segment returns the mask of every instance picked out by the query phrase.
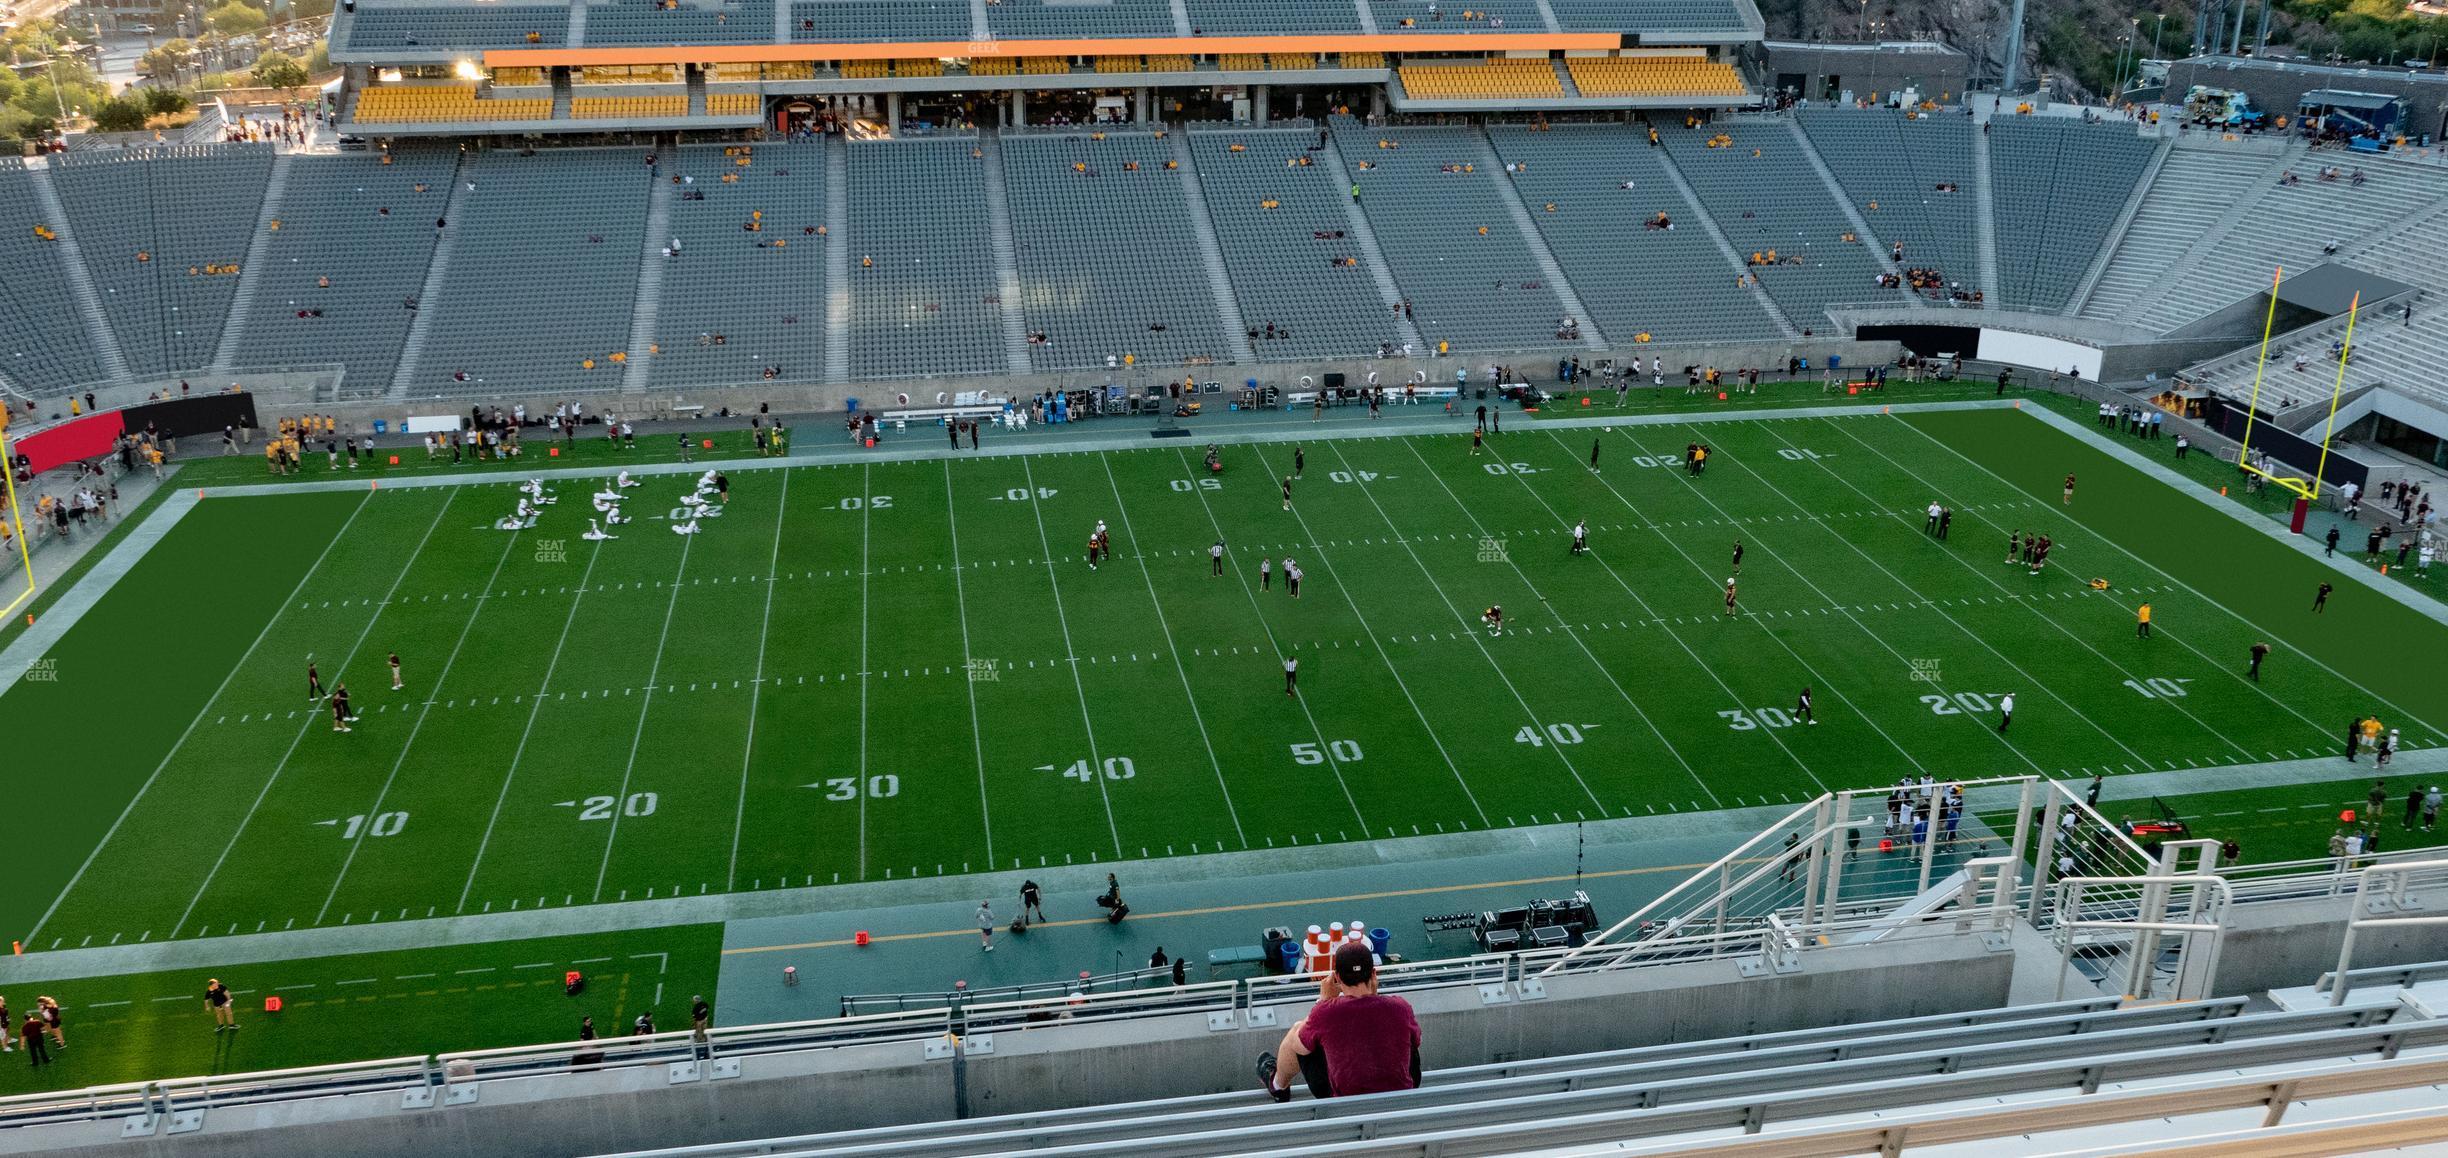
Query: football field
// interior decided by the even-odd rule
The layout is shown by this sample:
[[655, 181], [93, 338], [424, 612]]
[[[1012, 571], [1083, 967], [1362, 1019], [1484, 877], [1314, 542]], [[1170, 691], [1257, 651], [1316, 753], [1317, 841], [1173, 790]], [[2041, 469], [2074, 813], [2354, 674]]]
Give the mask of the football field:
[[[2351, 717], [2376, 713], [2417, 749], [2442, 744], [2448, 684], [2409, 677], [2448, 643], [2448, 627], [2352, 582], [2312, 613], [2323, 564], [2028, 414], [2004, 409], [1575, 426], [1522, 422], [1473, 456], [1468, 434], [1311, 440], [1285, 511], [1294, 442], [1226, 442], [1218, 475], [1189, 439], [1118, 449], [730, 469], [730, 503], [694, 537], [669, 532], [687, 475], [648, 475], [614, 541], [582, 540], [596, 479], [565, 479], [534, 530], [494, 530], [516, 499], [508, 483], [206, 496], [44, 657], [43, 677], [0, 697], [0, 728], [45, 766], [79, 770], [53, 790], [0, 916], [29, 951], [1245, 850], [1680, 812], [1791, 801], [1911, 775], [2118, 774], [2295, 759], [2334, 751]], [[306, 692], [307, 663], [350, 688], [360, 719], [344, 734]], [[2004, 558], [2010, 530], [2051, 534], [2058, 547], [2038, 576]], [[1954, 508], [1947, 539], [1924, 533], [1931, 501]], [[2248, 647], [2276, 645], [2261, 681], [2244, 678]], [[1086, 540], [1102, 520], [1113, 555], [1092, 570]], [[1704, 476], [1682, 469], [1691, 442], [1715, 448]], [[1741, 542], [1738, 615], [1722, 599]], [[1306, 573], [1297, 600], [1283, 589], [1287, 556]], [[2137, 639], [2135, 607], [2152, 603], [2154, 636]], [[1592, 549], [1572, 554], [1569, 528], [1586, 520]], [[1284, 694], [1284, 659], [1299, 660], [1299, 695]], [[406, 690], [389, 688], [390, 652], [402, 656]], [[1491, 603], [1506, 610], [1500, 635], [1479, 623]]]

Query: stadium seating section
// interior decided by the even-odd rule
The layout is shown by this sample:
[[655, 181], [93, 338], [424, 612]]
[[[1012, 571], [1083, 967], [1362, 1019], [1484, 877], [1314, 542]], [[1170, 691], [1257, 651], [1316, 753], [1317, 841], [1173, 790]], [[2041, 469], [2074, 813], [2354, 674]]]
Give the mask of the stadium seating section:
[[[1613, 345], [1773, 340], [1790, 327], [1828, 332], [1831, 304], [1908, 305], [1913, 299], [1876, 284], [1887, 246], [1969, 288], [1984, 285], [1978, 249], [1977, 129], [1968, 118], [1855, 108], [1659, 125], [1659, 149], [1639, 125], [1368, 126], [1338, 117], [1323, 148], [1314, 127], [1205, 125], [1165, 135], [1146, 130], [848, 142], [837, 166], [818, 147], [761, 147], [748, 167], [692, 147], [677, 164], [697, 181], [670, 209], [687, 255], [667, 267], [644, 335], [632, 333], [639, 271], [665, 239], [643, 236], [653, 189], [634, 149], [459, 153], [455, 148], [291, 157], [270, 207], [272, 154], [260, 146], [200, 146], [63, 154], [44, 172], [0, 161], [0, 252], [20, 274], [0, 289], [0, 371], [18, 391], [44, 394], [106, 378], [103, 335], [92, 333], [64, 263], [74, 242], [116, 345], [137, 376], [200, 374], [222, 354], [236, 370], [343, 363], [358, 387], [387, 382], [404, 361], [406, 391], [488, 393], [504, 380], [574, 391], [619, 389], [632, 340], [654, 342], [650, 383], [704, 385], [843, 370], [855, 380], [1002, 373], [1020, 358], [1041, 369], [1102, 368], [1109, 356], [1160, 369], [1251, 354], [1273, 362], [1365, 355], [1411, 336], [1469, 354], [1553, 349], [1568, 295]], [[2338, 262], [2428, 288], [2448, 262], [2448, 192], [2431, 164], [2337, 154], [2338, 179], [2319, 179], [2332, 156], [2270, 141], [2155, 140], [2126, 125], [2034, 116], [2000, 118], [1988, 134], [2001, 307], [2072, 313], [2170, 333], [2260, 291], [2270, 269]], [[2428, 368], [2448, 362], [2438, 325], [2374, 325], [2368, 317], [2349, 382], [2436, 393]], [[361, 120], [498, 120], [550, 100], [479, 99], [472, 85], [401, 83], [361, 94]], [[652, 87], [597, 83], [572, 100], [571, 117], [683, 116], [690, 97]], [[764, 98], [736, 88], [707, 93], [707, 113], [755, 117]], [[1220, 304], [1203, 258], [1208, 224], [1233, 302]], [[1009, 253], [1021, 296], [1006, 314], [996, 253]], [[2318, 362], [2330, 335], [2318, 330], [2288, 344]], [[1408, 333], [1385, 302], [1386, 285], [1414, 311]], [[998, 235], [990, 193], [1006, 194], [1011, 233]], [[2448, 318], [2426, 298], [2417, 321]], [[43, 184], [64, 208], [47, 221]]]
[[1031, 363], [1039, 370], [1102, 368], [1111, 358], [1157, 369], [1229, 357], [1216, 305], [1198, 260], [1182, 175], [1174, 169], [1171, 142], [1141, 131], [1017, 136], [1002, 143], [1003, 173], [1012, 211], [1023, 308], [1029, 331], [1045, 339], [1030, 345]]
[[2072, 118], [2005, 117], [1993, 121], [1990, 133], [1995, 212], [1999, 221], [2016, 224], [1997, 230], [1998, 283], [2003, 306], [2053, 312], [2062, 308], [2087, 272], [2160, 145], [2138, 137], [2130, 124], [2089, 125]]
[[345, 48], [356, 52], [538, 47], [563, 47], [567, 43], [571, 5], [472, 4], [465, 6], [441, 6], [418, 0], [360, 0], [353, 15], [335, 24]]
[[684, 93], [629, 97], [574, 97], [571, 102], [572, 119], [642, 119], [682, 117], [688, 113], [688, 98]]
[[505, 382], [528, 389], [599, 390], [618, 387], [630, 329], [644, 239], [648, 176], [632, 150], [586, 149], [522, 156], [501, 150], [473, 156], [460, 173], [475, 188], [458, 192], [459, 216], [449, 224], [444, 282], [422, 309], [431, 312], [430, 332], [408, 392], [415, 397], [455, 393], [497, 394]]
[[1174, 37], [1188, 30], [1177, 30], [1169, 0], [1097, 0], [1093, 3], [1070, 0], [1000, 0], [984, 7], [989, 28], [995, 37], [1005, 39], [1077, 39], [1097, 37]]
[[2280, 160], [2272, 153], [2211, 146], [2198, 148], [2181, 147], [2171, 151], [2099, 281], [2080, 309], [2082, 316], [2107, 319], [2124, 319], [2142, 292], [2168, 270], [2177, 266], [2190, 248], [2220, 219], [2220, 209], [2246, 190], [2257, 194], [2262, 184], [2277, 178]]
[[451, 123], [551, 119], [553, 101], [549, 98], [478, 98], [474, 85], [425, 85], [409, 84], [368, 88], [358, 95], [354, 120], [369, 124]]
[[1462, 33], [1479, 31], [1542, 32], [1546, 29], [1534, 0], [1469, 0], [1463, 3], [1451, 3], [1446, 0], [1365, 0], [1380, 32]]
[[1551, 62], [1543, 58], [1526, 60], [1506, 58], [1471, 64], [1441, 65], [1404, 65], [1398, 70], [1404, 92], [1414, 100], [1512, 100], [1562, 97], [1565, 92]]
[[846, 42], [908, 42], [965, 41], [972, 38], [972, 9], [967, 0], [796, 0], [789, 9], [793, 41], [803, 43]]
[[[1190, 138], [1207, 211], [1212, 218], [1254, 353], [1262, 359], [1323, 358], [1399, 342], [1398, 329], [1372, 278], [1350, 220], [1345, 177], [1316, 146], [1315, 130], [1298, 128], [1262, 130], [1222, 128], [1191, 133]], [[1266, 336], [1271, 323], [1279, 336]]]
[[0, 281], [0, 373], [23, 390], [60, 390], [99, 380], [104, 374], [90, 334], [80, 318], [65, 271], [67, 258], [60, 240], [71, 229], [68, 222], [45, 219], [22, 161], [0, 157], [0, 262], [11, 273]]
[[[1967, 291], [1980, 289], [1976, 218], [1979, 190], [1974, 179], [1975, 128], [1966, 116], [1913, 116], [1890, 110], [1803, 110], [1797, 118], [1855, 210], [1867, 223], [1878, 245], [1903, 247], [1899, 268], [1935, 270], [1945, 282], [1958, 283]], [[2083, 257], [2096, 253], [2096, 245], [2079, 251]], [[1944, 299], [1945, 289], [1930, 291]]]
[[762, 44], [774, 41], [775, 20], [772, 0], [611, 0], [607, 3], [589, 3], [583, 34], [588, 46], [691, 44]]
[[1427, 344], [1445, 342], [1458, 351], [1530, 349], [1556, 345], [1556, 327], [1566, 313], [1504, 203], [1503, 172], [1483, 134], [1476, 127], [1422, 126], [1376, 129], [1347, 117], [1332, 119], [1332, 132], [1375, 236], [1401, 290], [1412, 301], [1414, 322]]
[[753, 382], [772, 370], [776, 377], [814, 378], [824, 365], [825, 296], [807, 289], [824, 285], [829, 235], [819, 232], [826, 224], [824, 145], [763, 145], [754, 147], [694, 146], [683, 148], [663, 173], [689, 182], [672, 190], [671, 234], [682, 241], [681, 255], [665, 262], [652, 365], [657, 381], [673, 384]]
[[1570, 58], [1566, 63], [1576, 88], [1586, 97], [1677, 97], [1696, 98], [1741, 97], [1748, 92], [1741, 75], [1733, 66], [1696, 56], [1659, 56], [1608, 58]]
[[211, 363], [240, 280], [241, 266], [259, 219], [274, 154], [268, 145], [224, 147], [172, 147], [112, 152], [79, 152], [56, 155], [52, 177], [109, 320], [132, 371], [141, 374], [171, 374]]
[[[1735, 282], [1746, 271], [1730, 263], [1701, 226], [1697, 210], [1684, 199], [1665, 174], [1663, 160], [1640, 133], [1622, 126], [1574, 126], [1538, 131], [1519, 126], [1496, 126], [1489, 131], [1547, 244], [1600, 329], [1620, 347], [1648, 335], [1652, 340], [1679, 342], [1767, 340], [1781, 331], [1750, 293]], [[1670, 228], [1654, 227], [1661, 212]]]
[[379, 381], [396, 362], [414, 316], [406, 304], [421, 292], [437, 241], [432, 221], [446, 212], [459, 157], [455, 148], [403, 149], [386, 157], [358, 155], [292, 161], [283, 196], [270, 223], [262, 267], [256, 271], [252, 305], [232, 366], [239, 369], [339, 363]]
[[1664, 146], [1729, 240], [1795, 327], [1826, 332], [1829, 305], [1866, 303], [1895, 304], [1899, 292], [1878, 287], [1881, 268], [1865, 240], [1855, 237], [1841, 206], [1832, 200], [1783, 120], [1746, 117], [1693, 127], [1669, 126], [1659, 129]]
[[706, 111], [709, 115], [726, 116], [757, 115], [763, 110], [763, 97], [756, 93], [713, 92], [706, 96]]
[[986, 160], [976, 142], [952, 138], [846, 143], [845, 203], [848, 252], [848, 365], [856, 378], [881, 378], [999, 372], [1006, 368], [992, 234], [986, 192]]

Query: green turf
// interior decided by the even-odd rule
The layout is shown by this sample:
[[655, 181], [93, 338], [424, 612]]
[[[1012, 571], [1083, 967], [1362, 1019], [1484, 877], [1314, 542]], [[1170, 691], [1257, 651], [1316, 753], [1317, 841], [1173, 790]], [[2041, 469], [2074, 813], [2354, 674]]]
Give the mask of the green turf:
[[[721, 939], [719, 925], [693, 926], [342, 956], [11, 986], [4, 993], [19, 1021], [40, 994], [60, 1000], [67, 1046], [48, 1067], [34, 1069], [23, 1052], [0, 1056], [0, 1095], [183, 1076], [229, 1073], [575, 1040], [582, 1017], [591, 1016], [603, 1037], [626, 1035], [638, 1013], [653, 1012], [657, 1030], [687, 1029], [690, 999], [699, 993], [714, 1002]], [[216, 976], [237, 995], [239, 1030], [216, 1033], [202, 997], [208, 980]], [[588, 985], [575, 997], [564, 993], [563, 973], [573, 968], [587, 975]], [[286, 1007], [277, 1014], [263, 1012], [264, 999], [278, 994]]]
[[[38, 766], [97, 769], [60, 787], [0, 919], [33, 950], [1208, 852], [1790, 801], [1925, 770], [1942, 777], [2205, 767], [2324, 752], [2353, 713], [2379, 712], [2415, 747], [2439, 745], [2448, 684], [2383, 678], [2448, 645], [2448, 628], [2348, 585], [2318, 619], [2306, 609], [2319, 564], [2024, 414], [1982, 412], [1509, 431], [1476, 458], [1462, 435], [1311, 443], [1294, 513], [1280, 509], [1288, 445], [1229, 445], [1221, 478], [1204, 477], [1191, 447], [735, 472], [730, 511], [698, 537], [671, 536], [658, 516], [683, 484], [651, 479], [618, 542], [583, 542], [584, 486], [526, 534], [488, 529], [513, 501], [507, 485], [208, 500], [54, 650], [58, 682], [0, 698], [0, 732], [32, 738]], [[302, 690], [306, 656], [355, 690], [363, 721], [339, 736]], [[2008, 528], [2048, 530], [2061, 545], [2045, 575], [2002, 563]], [[1255, 588], [1258, 557], [1296, 556], [1309, 574], [1300, 599]], [[157, 765], [162, 772], [46, 921], [50, 901]], [[1745, 541], [1741, 617], [1723, 616], [1720, 591], [1735, 538]], [[1958, 509], [1950, 542], [1924, 536], [1919, 509], [1935, 498]], [[1083, 542], [1098, 519], [1110, 523], [1116, 556], [1092, 573]], [[99, 703], [132, 707], [102, 728], [48, 727]], [[2261, 685], [2241, 678], [2252, 640], [2279, 645]], [[1719, 452], [1700, 480], [1676, 465], [1694, 439]], [[379, 660], [398, 648], [411, 690], [390, 693]], [[1565, 528], [1586, 517], [1595, 553], [1571, 557]], [[2019, 696], [2012, 734], [1994, 730], [1994, 696]], [[2132, 606], [2155, 603], [2158, 637], [2134, 638]], [[1280, 655], [1300, 657], [1302, 696], [1283, 695]], [[1818, 726], [1788, 715], [1804, 684], [1815, 689]], [[1503, 603], [1510, 628], [1491, 639], [1476, 614]], [[1208, 576], [1207, 545], [1229, 545], [1227, 577]], [[2071, 508], [2055, 492], [2066, 470], [2085, 480]]]
[[[175, 488], [165, 486], [156, 488], [132, 508], [121, 511], [99, 542], [93, 544], [58, 577], [42, 586], [33, 599], [0, 622], [0, 646], [5, 646], [13, 635], [28, 625], [27, 615], [38, 617], [46, 611], [125, 536], [151, 514]], [[10, 598], [23, 593], [22, 572], [13, 572], [0, 580], [8, 589]]]

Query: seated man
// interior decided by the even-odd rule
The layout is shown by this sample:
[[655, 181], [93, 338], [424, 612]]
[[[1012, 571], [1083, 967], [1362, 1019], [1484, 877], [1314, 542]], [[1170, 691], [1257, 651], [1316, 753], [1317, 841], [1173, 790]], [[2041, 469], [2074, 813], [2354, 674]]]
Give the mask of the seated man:
[[1292, 1025], [1276, 1053], [1262, 1054], [1258, 1068], [1265, 1089], [1275, 1102], [1288, 1102], [1292, 1095], [1278, 1064], [1278, 1057], [1295, 1058], [1314, 1097], [1337, 1097], [1414, 1089], [1421, 1077], [1419, 1024], [1410, 1004], [1402, 998], [1377, 994], [1378, 980], [1372, 952], [1366, 944], [1348, 941], [1334, 951], [1331, 970], [1320, 977], [1321, 997], [1308, 1016]]

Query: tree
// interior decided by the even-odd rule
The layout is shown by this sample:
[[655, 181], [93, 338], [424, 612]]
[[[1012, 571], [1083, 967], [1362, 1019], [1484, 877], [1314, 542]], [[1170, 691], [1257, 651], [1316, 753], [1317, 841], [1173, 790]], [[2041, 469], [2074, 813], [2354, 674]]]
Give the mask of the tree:
[[185, 94], [172, 89], [155, 87], [132, 91], [140, 91], [148, 112], [155, 115], [169, 115], [183, 112], [192, 107], [192, 102]]
[[144, 53], [139, 60], [140, 71], [165, 81], [174, 79], [187, 67], [194, 52], [194, 45], [183, 39], [172, 39]]
[[125, 97], [115, 97], [104, 102], [94, 111], [92, 119], [96, 130], [106, 132], [137, 132], [144, 129], [149, 115], [148, 109], [141, 101]]
[[238, 0], [232, 1], [211, 10], [206, 17], [207, 23], [216, 31], [228, 36], [247, 35], [261, 30], [269, 25], [269, 17], [264, 11]]
[[303, 86], [311, 79], [304, 65], [295, 58], [279, 52], [270, 52], [259, 58], [253, 67], [252, 74], [256, 84], [263, 87], [287, 90]]

